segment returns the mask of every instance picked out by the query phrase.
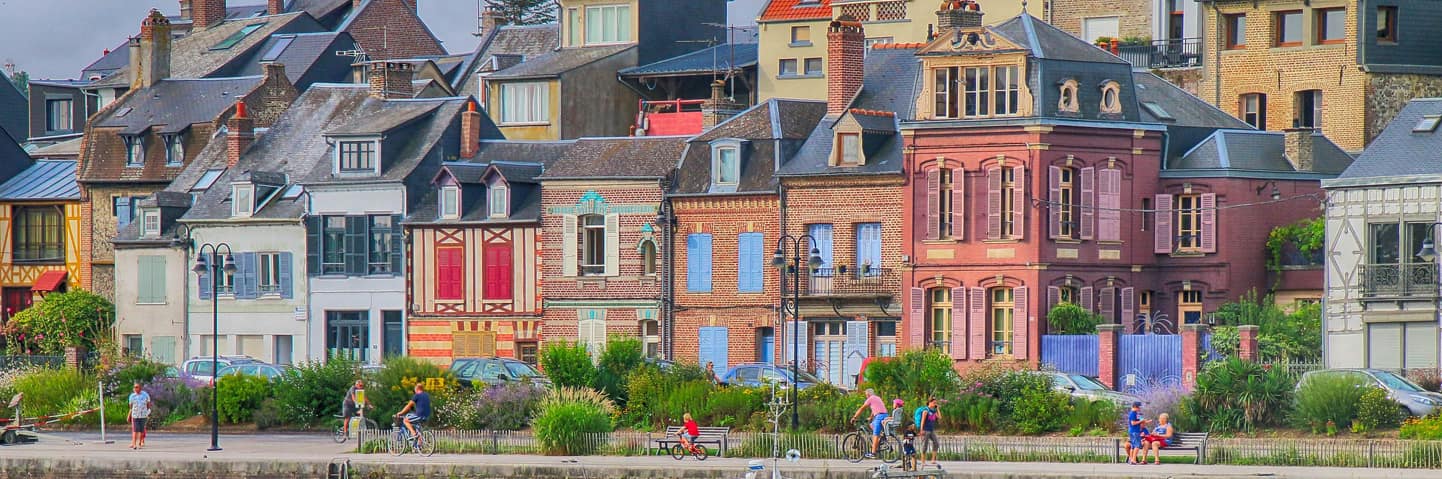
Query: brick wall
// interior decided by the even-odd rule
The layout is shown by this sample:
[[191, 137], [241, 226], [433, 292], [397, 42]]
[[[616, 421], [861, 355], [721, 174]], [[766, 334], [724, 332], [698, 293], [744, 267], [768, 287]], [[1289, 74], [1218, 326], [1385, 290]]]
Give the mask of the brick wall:
[[[1152, 37], [1152, 0], [1055, 0], [1051, 2], [1052, 10], [1052, 24], [1058, 28], [1079, 37], [1083, 34], [1082, 30], [1084, 19], [1095, 17], [1119, 17], [1118, 25], [1120, 37]], [[1082, 38], [1086, 41], [1094, 42], [1097, 38]]]
[[[698, 347], [698, 328], [710, 326], [728, 327], [728, 361], [731, 365], [758, 360], [757, 328], [774, 327], [777, 316], [775, 308], [779, 301], [778, 271], [770, 265], [779, 230], [779, 202], [775, 195], [671, 199], [677, 221], [674, 242], [675, 299], [677, 310], [675, 316], [674, 359], [682, 361], [697, 361]], [[757, 293], [738, 293], [738, 236], [743, 233], [762, 232], [763, 289]], [[687, 234], [708, 233], [712, 235], [712, 278], [711, 291], [707, 293], [687, 292], [688, 268]]]
[[347, 31], [368, 54], [371, 59], [378, 60], [401, 58], [412, 58], [431, 55], [443, 55], [447, 52], [428, 31], [418, 16], [414, 7], [405, 0], [374, 0], [366, 3], [367, 7], [358, 14]]

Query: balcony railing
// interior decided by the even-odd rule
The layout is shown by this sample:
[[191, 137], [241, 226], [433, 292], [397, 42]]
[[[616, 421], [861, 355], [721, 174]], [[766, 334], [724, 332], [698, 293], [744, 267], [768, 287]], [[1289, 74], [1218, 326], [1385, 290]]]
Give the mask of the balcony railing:
[[1438, 291], [1437, 274], [1437, 265], [1432, 263], [1404, 263], [1402, 264], [1368, 264], [1360, 266], [1363, 293], [1363, 297], [1377, 299], [1400, 298], [1431, 298], [1436, 296]]
[[1201, 59], [1200, 38], [1182, 38], [1178, 39], [1154, 40], [1150, 44], [1136, 45], [1122, 45], [1118, 47], [1117, 55], [1137, 67], [1154, 68], [1168, 68], [1201, 67]]
[[[900, 286], [900, 278], [897, 271], [887, 268], [818, 268], [812, 270], [801, 279], [801, 296], [856, 297], [888, 297], [896, 294]], [[784, 294], [790, 294], [790, 284], [789, 278], [785, 283]]]

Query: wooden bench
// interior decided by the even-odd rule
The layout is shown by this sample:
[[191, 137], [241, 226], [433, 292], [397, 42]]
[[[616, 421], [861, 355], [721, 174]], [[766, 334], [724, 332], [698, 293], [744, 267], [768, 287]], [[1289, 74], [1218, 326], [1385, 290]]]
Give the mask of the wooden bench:
[[1201, 464], [1204, 460], [1209, 433], [1202, 432], [1198, 433], [1186, 433], [1178, 432], [1173, 434], [1173, 437], [1167, 441], [1168, 445], [1160, 450], [1165, 451], [1182, 451], [1191, 450], [1196, 452], [1196, 464]]
[[[729, 444], [730, 427], [698, 427], [699, 436], [692, 441], [699, 445], [714, 445], [719, 451], [719, 456], [725, 457]], [[682, 430], [682, 426], [671, 426], [666, 429], [665, 436], [652, 440], [660, 454], [666, 454], [671, 446], [680, 443], [678, 433]]]

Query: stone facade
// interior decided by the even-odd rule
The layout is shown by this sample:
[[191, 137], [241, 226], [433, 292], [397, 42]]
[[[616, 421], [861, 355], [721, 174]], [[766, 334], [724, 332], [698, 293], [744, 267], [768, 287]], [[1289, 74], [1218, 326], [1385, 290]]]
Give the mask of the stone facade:
[[1375, 138], [1410, 100], [1416, 98], [1429, 98], [1442, 96], [1442, 76], [1415, 74], [1395, 74], [1375, 73], [1367, 76], [1365, 91], [1365, 124], [1367, 139]]

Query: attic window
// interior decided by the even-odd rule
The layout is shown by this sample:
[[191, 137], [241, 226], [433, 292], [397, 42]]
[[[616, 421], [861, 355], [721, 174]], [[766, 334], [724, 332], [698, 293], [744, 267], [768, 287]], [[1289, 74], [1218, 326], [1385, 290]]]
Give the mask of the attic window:
[[146, 237], [155, 237], [160, 234], [161, 224], [160, 214], [157, 208], [144, 209], [141, 227], [142, 235]]
[[1106, 81], [1101, 88], [1102, 99], [1100, 105], [1101, 114], [1121, 114], [1121, 105], [1119, 97], [1120, 93], [1120, 84], [1114, 81]]
[[503, 184], [495, 183], [489, 191], [489, 216], [493, 218], [506, 217], [508, 212], [508, 192], [507, 187]]
[[336, 150], [336, 173], [362, 173], [379, 174], [377, 155], [379, 141], [374, 140], [360, 140], [356, 141], [339, 141]]
[[143, 166], [145, 153], [144, 148], [144, 138], [137, 135], [135, 136], [127, 136], [123, 137], [126, 144], [126, 167], [138, 167]]
[[261, 62], [273, 62], [277, 60], [291, 44], [295, 38], [294, 36], [277, 36], [273, 45], [266, 52], [262, 57]]
[[246, 183], [233, 184], [232, 199], [232, 217], [248, 217], [253, 214], [255, 202], [254, 199], [254, 185]]
[[836, 157], [838, 165], [847, 166], [855, 166], [861, 164], [860, 139], [860, 135], [856, 133], [837, 133], [836, 138]]
[[440, 202], [441, 218], [454, 219], [459, 217], [459, 208], [460, 192], [458, 187], [452, 185], [448, 185], [441, 188]]
[[1160, 105], [1157, 103], [1148, 101], [1141, 104], [1147, 109], [1149, 113], [1161, 120], [1166, 121], [1175, 121], [1176, 119]]
[[712, 159], [711, 182], [713, 186], [725, 186], [734, 187], [739, 183], [740, 169], [740, 141], [734, 140], [721, 140], [712, 145]]
[[1436, 131], [1440, 123], [1442, 123], [1442, 115], [1426, 115], [1421, 118], [1412, 130], [1415, 133], [1427, 133]]
[[1079, 111], [1079, 104], [1077, 94], [1077, 82], [1073, 79], [1067, 79], [1060, 87], [1059, 91], [1058, 110], [1062, 112], [1075, 113]]
[[204, 172], [200, 178], [191, 189], [193, 191], [204, 191], [211, 187], [223, 172], [223, 169], [211, 169]]
[[252, 33], [265, 26], [265, 22], [247, 25], [215, 45], [210, 48], [210, 50], [225, 50], [234, 47]]
[[177, 133], [175, 134], [168, 134], [163, 137], [166, 144], [166, 166], [179, 166], [183, 164], [184, 160], [184, 143], [182, 134]]
[[282, 195], [282, 199], [289, 200], [293, 200], [299, 198], [304, 192], [304, 187], [299, 184], [295, 184], [290, 186], [286, 189]]

